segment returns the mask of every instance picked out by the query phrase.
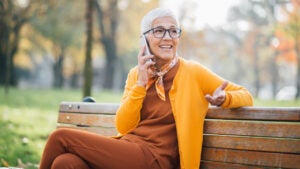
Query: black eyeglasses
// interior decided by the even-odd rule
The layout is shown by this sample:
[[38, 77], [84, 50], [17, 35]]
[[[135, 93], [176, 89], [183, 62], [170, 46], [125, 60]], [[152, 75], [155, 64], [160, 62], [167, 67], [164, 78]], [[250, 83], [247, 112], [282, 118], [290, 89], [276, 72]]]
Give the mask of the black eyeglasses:
[[177, 28], [174, 28], [166, 29], [162, 27], [155, 27], [157, 28], [153, 28], [143, 33], [145, 34], [149, 33], [151, 31], [155, 38], [163, 38], [165, 36], [166, 32], [168, 32], [170, 37], [173, 39], [174, 38], [179, 38], [181, 34], [181, 29]]

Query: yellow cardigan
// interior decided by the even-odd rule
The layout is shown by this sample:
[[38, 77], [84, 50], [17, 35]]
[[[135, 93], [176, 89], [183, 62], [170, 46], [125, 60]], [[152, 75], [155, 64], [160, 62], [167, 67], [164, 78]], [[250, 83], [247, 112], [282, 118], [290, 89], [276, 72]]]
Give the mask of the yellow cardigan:
[[[216, 88], [220, 86], [224, 81], [224, 80], [198, 63], [180, 58], [179, 60], [180, 64], [169, 93], [171, 105], [176, 125], [180, 159], [180, 169], [199, 169], [203, 137], [203, 127], [204, 121], [209, 105], [204, 96], [208, 94], [212, 95]], [[118, 132], [122, 135], [127, 133], [138, 125], [140, 118], [140, 111], [142, 107], [143, 100], [146, 94], [145, 88], [136, 85], [138, 74], [137, 66], [129, 72], [125, 87], [121, 105], [116, 114], [116, 125]], [[244, 87], [231, 83], [229, 83], [225, 89], [226, 95], [226, 99], [222, 106], [225, 108], [232, 108], [244, 106], [252, 106], [253, 102], [251, 94]]]

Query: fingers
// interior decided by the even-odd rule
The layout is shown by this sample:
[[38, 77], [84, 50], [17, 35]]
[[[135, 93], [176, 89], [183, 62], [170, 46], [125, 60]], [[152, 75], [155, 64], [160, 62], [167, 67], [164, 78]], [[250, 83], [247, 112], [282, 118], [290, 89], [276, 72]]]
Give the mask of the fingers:
[[225, 90], [226, 86], [228, 85], [228, 81], [225, 81], [225, 83], [224, 81], [220, 87], [221, 90]]
[[147, 55], [149, 56], [142, 56], [144, 57], [140, 59], [139, 62], [139, 66], [142, 66], [146, 68], [147, 70], [150, 66], [154, 65], [154, 61], [153, 63], [152, 58], [154, 56], [151, 55]]
[[224, 101], [226, 96], [224, 95], [216, 96], [212, 96], [208, 94], [206, 95], [205, 96], [206, 100], [210, 102], [210, 103], [223, 102]]
[[209, 95], [209, 94], [205, 96], [206, 100], [212, 105], [220, 106], [221, 105], [225, 102], [226, 96], [226, 95], [225, 91], [224, 91], [228, 84], [228, 81], [223, 82], [218, 88], [217, 88], [213, 94], [213, 96]]
[[212, 105], [220, 106], [221, 105], [224, 103], [226, 96], [221, 95], [223, 96], [219, 96], [215, 97], [217, 96], [206, 95], [205, 97], [208, 102]]
[[140, 48], [138, 55], [138, 60], [142, 55], [143, 57], [143, 55], [145, 51], [145, 46], [144, 46]]
[[152, 65], [154, 64], [149, 61], [153, 58], [153, 55], [144, 55], [146, 49], [144, 45], [139, 52], [138, 57], [138, 64], [140, 65], [144, 65], [148, 68], [151, 64]]
[[214, 90], [213, 96], [216, 97], [223, 95], [225, 95], [225, 92], [224, 91], [228, 84], [228, 81], [223, 82], [215, 91]]
[[150, 67], [154, 65], [156, 63], [152, 61], [153, 55], [144, 55], [145, 51], [145, 46], [142, 46], [140, 50], [138, 56], [138, 85], [142, 86], [146, 86], [146, 84], [148, 83], [148, 79], [150, 72], [149, 74]]

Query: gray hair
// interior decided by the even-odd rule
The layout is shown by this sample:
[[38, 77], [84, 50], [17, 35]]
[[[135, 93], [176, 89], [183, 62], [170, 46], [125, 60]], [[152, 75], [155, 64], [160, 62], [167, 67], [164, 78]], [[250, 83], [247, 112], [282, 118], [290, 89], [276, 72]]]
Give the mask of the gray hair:
[[141, 22], [141, 35], [152, 28], [152, 22], [156, 19], [161, 17], [165, 17], [167, 16], [171, 17], [176, 21], [176, 25], [179, 26], [179, 21], [177, 17], [173, 11], [169, 9], [165, 8], [155, 8], [146, 14], [143, 18]]

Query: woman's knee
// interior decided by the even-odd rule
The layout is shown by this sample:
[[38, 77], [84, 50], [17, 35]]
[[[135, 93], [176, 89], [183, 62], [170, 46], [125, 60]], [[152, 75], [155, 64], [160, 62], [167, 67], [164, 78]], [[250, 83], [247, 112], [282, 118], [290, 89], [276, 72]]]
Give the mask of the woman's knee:
[[86, 162], [79, 157], [73, 154], [69, 153], [64, 153], [66, 154], [62, 154], [56, 157], [52, 164], [51, 169], [89, 169], [89, 167]]
[[69, 129], [65, 128], [59, 128], [55, 130], [51, 133], [50, 137], [60, 137], [66, 135], [67, 132], [68, 134]]
[[64, 137], [68, 138], [68, 135], [71, 135], [67, 133], [71, 133], [69, 132], [72, 130], [64, 128], [59, 128], [57, 129], [51, 133], [48, 139], [49, 140], [53, 141], [58, 140], [62, 139], [60, 138], [66, 138]]

